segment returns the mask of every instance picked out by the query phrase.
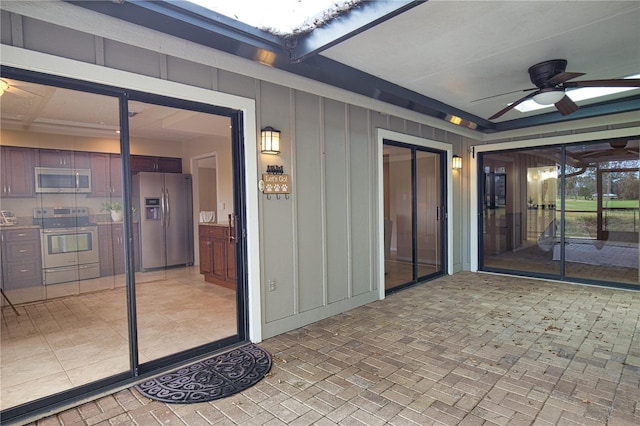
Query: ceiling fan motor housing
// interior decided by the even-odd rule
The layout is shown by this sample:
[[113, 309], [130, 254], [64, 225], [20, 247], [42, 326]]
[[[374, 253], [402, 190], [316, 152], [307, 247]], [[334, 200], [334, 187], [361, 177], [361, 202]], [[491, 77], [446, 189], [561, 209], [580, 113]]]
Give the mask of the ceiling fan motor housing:
[[528, 69], [531, 81], [536, 87], [541, 88], [550, 87], [548, 80], [558, 74], [565, 72], [567, 64], [567, 61], [563, 59], [555, 59], [535, 64]]

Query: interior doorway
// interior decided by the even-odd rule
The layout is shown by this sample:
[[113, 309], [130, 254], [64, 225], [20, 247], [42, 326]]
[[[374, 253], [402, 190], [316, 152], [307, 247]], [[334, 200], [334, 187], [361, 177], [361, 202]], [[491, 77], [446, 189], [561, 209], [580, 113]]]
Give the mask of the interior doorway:
[[446, 247], [446, 188], [444, 176], [446, 153], [441, 151], [432, 150], [427, 148], [388, 140], [383, 141], [383, 186], [384, 198], [383, 202], [384, 222], [384, 290], [388, 293], [413, 284], [433, 276], [441, 275], [445, 271]]

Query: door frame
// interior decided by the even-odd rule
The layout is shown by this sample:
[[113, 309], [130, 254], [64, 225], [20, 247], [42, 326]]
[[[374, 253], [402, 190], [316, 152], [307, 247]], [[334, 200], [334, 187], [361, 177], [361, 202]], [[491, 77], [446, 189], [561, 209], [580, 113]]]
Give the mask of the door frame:
[[253, 183], [258, 181], [257, 148], [256, 103], [254, 99], [247, 98], [175, 82], [82, 62], [10, 46], [2, 46], [2, 65], [40, 73], [125, 89], [155, 95], [237, 110], [241, 113], [242, 121], [241, 126], [244, 154], [244, 185], [243, 189], [246, 211], [246, 256], [247, 260], [246, 275], [247, 289], [246, 287], [248, 335], [250, 341], [257, 343], [262, 341], [260, 268], [258, 196], [258, 187]]
[[[384, 245], [384, 194], [383, 171], [383, 147], [385, 139], [393, 141], [440, 151], [446, 153], [446, 168], [445, 172], [446, 186], [444, 205], [446, 205], [447, 212], [452, 213], [452, 197], [450, 193], [453, 187], [453, 180], [451, 166], [453, 151], [452, 144], [441, 142], [384, 129], [377, 128], [377, 160], [378, 196], [376, 212], [377, 216], [377, 233], [378, 239], [377, 248], [377, 270], [379, 297], [380, 301], [385, 298], [384, 273], [385, 268]], [[453, 222], [452, 217], [448, 216], [445, 230], [447, 234], [443, 237], [446, 242], [446, 253], [442, 253], [446, 268], [443, 272], [449, 275], [453, 274]]]

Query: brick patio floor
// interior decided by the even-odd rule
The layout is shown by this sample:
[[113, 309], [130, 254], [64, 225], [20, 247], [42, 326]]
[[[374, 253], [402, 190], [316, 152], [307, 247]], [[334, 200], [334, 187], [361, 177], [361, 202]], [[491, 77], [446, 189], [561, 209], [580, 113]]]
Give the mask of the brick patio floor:
[[262, 342], [261, 346], [272, 354], [274, 365], [269, 376], [252, 388], [228, 398], [206, 403], [179, 406], [153, 402], [131, 388], [38, 421], [37, 425], [303, 425], [430, 425], [434, 424], [457, 425], [640, 425], [640, 292], [618, 290], [485, 274], [460, 273], [404, 290], [385, 299]]

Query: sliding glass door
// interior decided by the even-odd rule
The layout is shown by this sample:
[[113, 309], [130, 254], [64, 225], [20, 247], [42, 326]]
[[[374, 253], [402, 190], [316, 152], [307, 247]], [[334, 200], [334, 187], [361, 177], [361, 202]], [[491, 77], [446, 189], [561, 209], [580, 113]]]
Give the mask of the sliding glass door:
[[597, 283], [606, 283], [637, 286], [640, 281], [638, 269], [638, 250], [640, 219], [639, 175], [640, 171], [639, 142], [637, 138], [620, 139], [549, 147], [538, 147], [481, 154], [479, 171], [481, 210], [480, 220], [481, 240], [479, 249], [481, 269], [489, 271], [508, 271], [528, 275]]
[[431, 276], [444, 272], [443, 258], [444, 244], [444, 180], [442, 176], [444, 154], [427, 150], [420, 147], [385, 141], [384, 145], [383, 176], [384, 188], [385, 290], [390, 291], [412, 284]]

